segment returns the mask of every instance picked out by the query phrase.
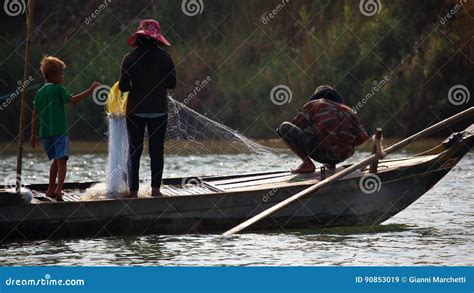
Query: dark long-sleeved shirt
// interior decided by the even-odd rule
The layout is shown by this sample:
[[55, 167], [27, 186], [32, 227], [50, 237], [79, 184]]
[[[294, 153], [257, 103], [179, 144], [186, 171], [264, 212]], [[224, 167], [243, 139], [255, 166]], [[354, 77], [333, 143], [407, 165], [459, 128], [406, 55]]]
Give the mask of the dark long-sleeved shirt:
[[125, 56], [122, 62], [121, 71], [121, 75], [119, 83], [119, 89], [123, 92], [129, 92], [127, 104], [127, 115], [139, 113], [166, 113], [168, 104], [167, 99], [167, 89], [174, 89], [176, 86], [176, 76], [174, 63], [170, 55], [162, 49], [153, 45], [146, 45], [137, 48]]

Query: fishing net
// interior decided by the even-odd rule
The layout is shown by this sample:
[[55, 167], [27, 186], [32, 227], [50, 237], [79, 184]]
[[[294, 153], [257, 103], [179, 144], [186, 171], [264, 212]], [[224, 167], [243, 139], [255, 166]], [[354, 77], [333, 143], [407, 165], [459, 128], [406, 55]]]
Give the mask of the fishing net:
[[[281, 150], [264, 146], [255, 142], [234, 130], [205, 116], [200, 114], [169, 96], [168, 99], [168, 122], [165, 148], [167, 152], [176, 153], [181, 155], [192, 154], [208, 154], [230, 152], [236, 152], [240, 153], [245, 152], [258, 153], [262, 155], [271, 155]], [[127, 94], [122, 94], [118, 88], [118, 82], [111, 89], [107, 100], [106, 109], [109, 116], [116, 117], [124, 117], [125, 113], [127, 98]]]
[[[181, 156], [223, 153], [256, 153], [260, 156], [275, 156], [283, 150], [261, 145], [228, 127], [200, 114], [172, 98], [168, 96], [168, 120], [165, 147], [165, 154], [176, 154]], [[109, 148], [106, 172], [106, 190], [109, 195], [123, 194], [128, 192], [127, 175], [128, 168], [127, 163], [128, 144], [125, 117], [125, 112], [127, 100], [127, 95], [120, 92], [118, 82], [113, 85], [108, 94], [106, 109], [109, 127]]]
[[107, 194], [123, 194], [128, 192], [128, 168], [127, 164], [128, 158], [128, 139], [127, 135], [126, 122], [124, 117], [111, 114], [108, 115], [109, 139], [108, 146], [109, 150], [106, 168], [106, 190]]
[[257, 153], [263, 156], [272, 156], [281, 150], [261, 145], [248, 138], [236, 131], [222, 124], [202, 115], [170, 97], [168, 97], [168, 123], [165, 148], [167, 152], [176, 153], [181, 155], [227, 153]]

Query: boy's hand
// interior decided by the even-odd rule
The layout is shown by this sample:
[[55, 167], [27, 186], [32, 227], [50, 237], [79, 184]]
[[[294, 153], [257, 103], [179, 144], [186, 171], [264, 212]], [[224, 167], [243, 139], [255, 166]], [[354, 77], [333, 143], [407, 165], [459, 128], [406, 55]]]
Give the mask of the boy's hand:
[[39, 139], [37, 135], [32, 135], [30, 138], [30, 146], [34, 149], [38, 147], [39, 145]]
[[94, 90], [99, 87], [103, 85], [102, 84], [98, 82], [93, 82], [88, 89], [81, 93], [70, 97], [69, 101], [71, 104], [75, 104], [90, 96], [94, 94]]
[[89, 89], [91, 93], [98, 87], [102, 85], [101, 83], [94, 81], [91, 85]]

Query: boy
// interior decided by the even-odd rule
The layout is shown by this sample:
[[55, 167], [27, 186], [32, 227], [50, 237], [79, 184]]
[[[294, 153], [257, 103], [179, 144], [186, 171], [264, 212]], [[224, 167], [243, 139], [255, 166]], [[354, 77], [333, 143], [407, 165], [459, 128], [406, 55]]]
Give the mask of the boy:
[[[46, 82], [37, 93], [33, 102], [34, 108], [32, 114], [32, 128], [30, 140], [30, 145], [35, 149], [39, 144], [39, 138], [41, 138], [46, 152], [50, 160], [52, 160], [49, 177], [49, 187], [45, 195], [59, 201], [63, 201], [62, 194], [62, 187], [65, 179], [67, 168], [67, 162], [69, 155], [69, 143], [65, 104], [70, 103], [74, 104], [91, 95], [94, 89], [102, 84], [95, 82], [85, 91], [77, 95], [72, 95], [65, 87], [61, 85], [64, 79], [64, 71], [66, 67], [65, 63], [56, 57], [50, 56], [45, 56], [41, 61], [40, 66], [40, 70]], [[38, 121], [39, 119], [39, 137], [38, 139]], [[55, 188], [56, 178], [58, 179], [58, 183]]]
[[292, 122], [283, 122], [277, 130], [277, 132], [292, 151], [294, 152], [302, 159], [303, 163], [296, 169], [291, 171], [294, 173], [314, 173], [315, 167], [311, 159], [324, 164], [329, 170], [334, 170], [336, 164], [341, 162], [353, 155], [355, 147], [361, 144], [369, 138], [364, 128], [355, 114], [352, 109], [345, 105], [344, 100], [337, 91], [328, 86], [319, 86], [309, 100], [301, 109], [299, 113], [293, 118]]

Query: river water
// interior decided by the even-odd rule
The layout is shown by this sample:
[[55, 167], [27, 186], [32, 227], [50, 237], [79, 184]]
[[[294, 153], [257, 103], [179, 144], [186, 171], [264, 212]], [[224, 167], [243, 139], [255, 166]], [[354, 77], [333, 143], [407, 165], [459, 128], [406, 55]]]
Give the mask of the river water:
[[[474, 265], [474, 153], [470, 152], [455, 168], [432, 189], [411, 206], [381, 225], [367, 228], [339, 228], [281, 233], [242, 234], [231, 237], [222, 237], [218, 235], [155, 235], [151, 236], [21, 242], [0, 242], [0, 265], [105, 265], [109, 266], [142, 265], [205, 266], [219, 266], [234, 265], [243, 266], [266, 265], [272, 266], [333, 265]], [[238, 173], [255, 171], [284, 170], [294, 166], [299, 162], [293, 155], [282, 153], [279, 159], [253, 154], [220, 154], [201, 156], [181, 156], [171, 155], [165, 158], [165, 177]], [[69, 162], [68, 181], [97, 180], [105, 176], [106, 154], [73, 154]], [[47, 183], [49, 166], [45, 156], [27, 153], [23, 163], [26, 183]], [[16, 160], [12, 154], [0, 154], [0, 179], [14, 173]], [[149, 177], [149, 161], [145, 155], [142, 159], [142, 178]], [[354, 155], [352, 162], [367, 154]]]

